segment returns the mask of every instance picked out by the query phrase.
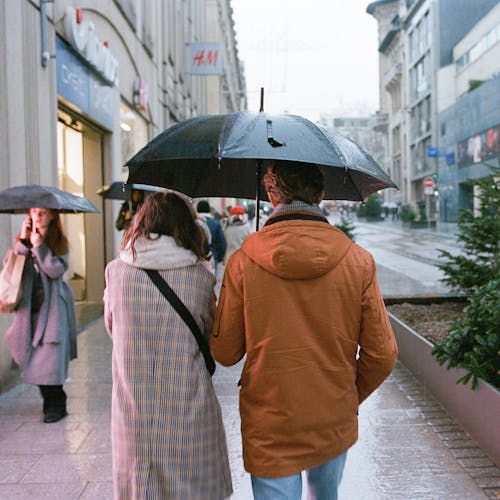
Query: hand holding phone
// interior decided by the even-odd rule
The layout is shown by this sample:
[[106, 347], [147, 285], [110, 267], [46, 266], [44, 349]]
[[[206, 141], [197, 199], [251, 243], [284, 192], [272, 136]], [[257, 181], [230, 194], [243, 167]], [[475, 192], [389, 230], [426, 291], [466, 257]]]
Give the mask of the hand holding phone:
[[33, 223], [32, 219], [29, 215], [23, 222], [22, 224], [21, 231], [20, 235], [21, 239], [29, 239], [32, 231], [32, 227]]

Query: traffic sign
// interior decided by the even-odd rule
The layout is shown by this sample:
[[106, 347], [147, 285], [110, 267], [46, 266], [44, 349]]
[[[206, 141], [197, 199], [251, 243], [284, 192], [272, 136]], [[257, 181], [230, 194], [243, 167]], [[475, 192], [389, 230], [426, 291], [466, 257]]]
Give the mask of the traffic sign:
[[430, 177], [425, 177], [423, 180], [423, 184], [424, 188], [433, 188], [435, 187], [435, 183], [434, 178], [429, 176]]

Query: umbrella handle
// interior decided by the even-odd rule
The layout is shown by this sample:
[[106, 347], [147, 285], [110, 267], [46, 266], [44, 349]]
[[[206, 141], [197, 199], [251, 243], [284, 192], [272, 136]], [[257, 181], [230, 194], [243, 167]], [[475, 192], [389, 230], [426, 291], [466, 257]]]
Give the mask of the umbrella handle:
[[256, 231], [260, 230], [259, 229], [260, 217], [260, 192], [262, 173], [262, 169], [263, 161], [264, 160], [261, 159], [257, 160], [257, 169], [256, 174], [257, 178], [256, 195]]

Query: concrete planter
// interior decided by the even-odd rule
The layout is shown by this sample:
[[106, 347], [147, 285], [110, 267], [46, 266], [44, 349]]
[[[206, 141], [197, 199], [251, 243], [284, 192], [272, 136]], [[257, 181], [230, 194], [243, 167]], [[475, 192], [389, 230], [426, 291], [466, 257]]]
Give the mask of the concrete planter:
[[433, 344], [402, 322], [396, 317], [388, 313], [395, 333], [399, 351], [399, 359], [426, 387], [446, 410], [471, 436], [499, 467], [500, 465], [500, 426], [498, 420], [500, 413], [500, 392], [489, 384], [480, 380], [476, 390], [471, 390], [470, 385], [456, 384], [457, 380], [467, 372], [461, 369], [447, 369], [444, 365], [440, 367], [432, 353]]

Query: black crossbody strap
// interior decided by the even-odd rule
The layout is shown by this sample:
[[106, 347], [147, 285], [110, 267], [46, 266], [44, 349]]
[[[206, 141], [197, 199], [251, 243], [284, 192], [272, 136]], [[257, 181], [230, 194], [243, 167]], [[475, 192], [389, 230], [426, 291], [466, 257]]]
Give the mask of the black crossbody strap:
[[208, 343], [190, 312], [168, 284], [160, 275], [157, 270], [143, 269], [159, 290], [170, 303], [191, 330], [199, 346], [201, 352], [205, 360], [206, 365], [210, 375], [214, 374], [216, 366], [211, 354]]

